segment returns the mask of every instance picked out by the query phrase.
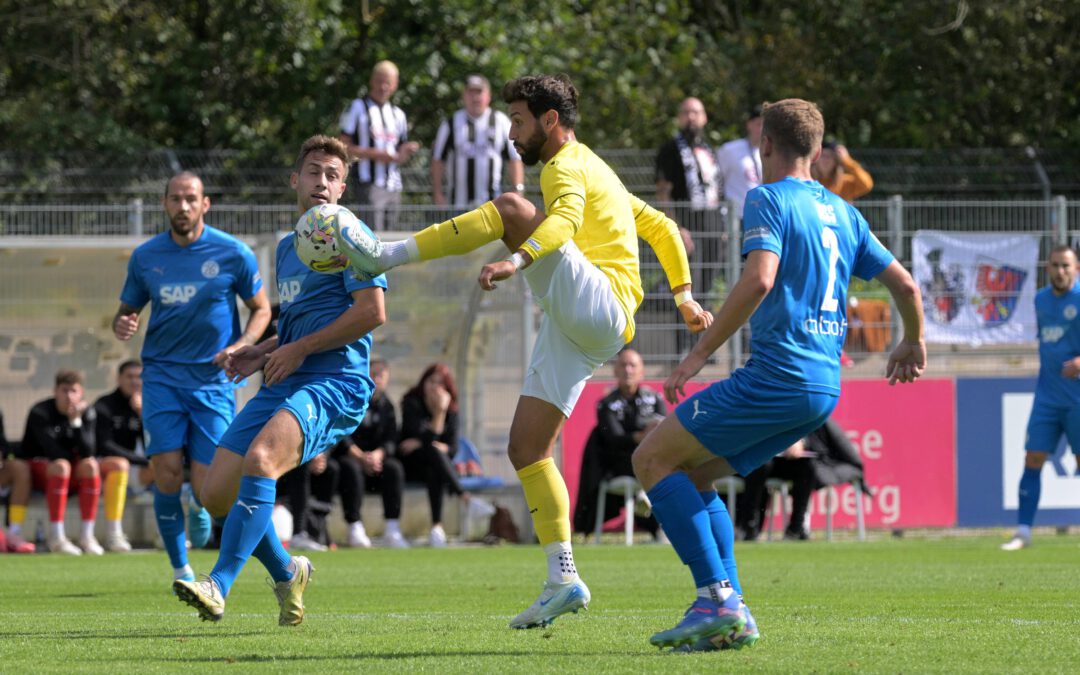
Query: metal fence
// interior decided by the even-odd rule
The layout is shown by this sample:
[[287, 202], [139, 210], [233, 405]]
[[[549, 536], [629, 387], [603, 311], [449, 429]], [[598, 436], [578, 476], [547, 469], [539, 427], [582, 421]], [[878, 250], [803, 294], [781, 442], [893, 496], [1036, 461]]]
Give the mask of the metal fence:
[[[120, 203], [139, 198], [148, 203], [159, 200], [167, 178], [184, 169], [200, 174], [211, 197], [232, 202], [260, 203], [289, 198], [289, 157], [253, 157], [237, 150], [164, 150], [121, 156], [70, 151], [44, 156], [0, 151], [0, 203]], [[1080, 198], [1080, 159], [1074, 151], [1017, 147], [969, 149], [852, 149], [853, 154], [870, 172], [875, 179], [874, 197], [898, 194], [913, 198], [1002, 198], [1047, 199], [1055, 193]], [[643, 196], [655, 194], [655, 149], [597, 149], [598, 154], [610, 164], [630, 190]], [[429, 151], [423, 150], [402, 168], [406, 203], [430, 204]], [[538, 184], [539, 166], [526, 169], [526, 184], [533, 190]]]
[[[50, 395], [55, 369], [72, 365], [87, 374], [88, 389], [95, 395], [112, 388], [114, 365], [139, 352], [139, 340], [124, 344], [115, 341], [109, 327], [132, 248], [167, 225], [159, 206], [131, 205], [0, 206], [0, 409], [6, 416], [8, 437], [19, 437], [26, 411], [33, 402]], [[514, 474], [504, 455], [508, 429], [539, 315], [520, 279], [494, 293], [481, 293], [474, 279], [481, 264], [501, 254], [498, 243], [470, 255], [417, 265], [391, 273], [387, 325], [376, 332], [376, 351], [390, 360], [393, 370], [391, 393], [397, 399], [434, 359], [448, 362], [461, 380], [464, 431], [480, 446], [493, 473], [512, 479]], [[912, 263], [912, 239], [919, 230], [1034, 234], [1040, 238], [1043, 258], [1054, 243], [1080, 240], [1080, 201], [917, 201], [898, 198], [858, 203], [875, 233], [909, 269]], [[691, 259], [697, 297], [710, 307], [719, 307], [740, 273], [740, 225], [729, 209], [695, 213], [684, 204], [660, 204], [690, 229], [694, 250]], [[663, 376], [694, 342], [681, 326], [663, 272], [650, 248], [641, 244], [641, 273], [646, 296], [636, 318], [638, 330], [633, 346], [643, 353], [650, 375]], [[1035, 343], [997, 346], [930, 345], [930, 366], [933, 375], [1032, 374], [1038, 369]], [[208, 218], [211, 223], [246, 239], [254, 246], [266, 279], [273, 279], [273, 251], [280, 233], [289, 230], [297, 215], [293, 205], [214, 204]], [[890, 345], [899, 336], [893, 311], [888, 318], [863, 328], [878, 332], [877, 344], [849, 344], [850, 366], [844, 369], [845, 378], [880, 377]], [[721, 377], [748, 358], [748, 330], [741, 330], [705, 369], [704, 377]], [[399, 231], [383, 233], [384, 238], [394, 238], [450, 216], [450, 211], [409, 205], [399, 213]], [[851, 288], [853, 296], [871, 300], [888, 298], [881, 287], [864, 283]], [[363, 219], [371, 216], [362, 208], [355, 209]], [[1040, 269], [1038, 285], [1046, 283]]]

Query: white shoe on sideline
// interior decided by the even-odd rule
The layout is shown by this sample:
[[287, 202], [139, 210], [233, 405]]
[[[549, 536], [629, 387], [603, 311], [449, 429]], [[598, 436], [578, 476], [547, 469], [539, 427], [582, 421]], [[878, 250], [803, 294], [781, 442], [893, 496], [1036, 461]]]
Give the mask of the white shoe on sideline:
[[79, 546], [86, 554], [99, 556], [104, 554], [105, 550], [93, 535], [86, 537], [80, 537], [79, 542]]
[[305, 532], [301, 532], [294, 534], [290, 541], [290, 550], [309, 551], [324, 552], [328, 550], [328, 547], [314, 540]]
[[126, 536], [121, 533], [108, 535], [105, 542], [105, 550], [118, 553], [126, 553], [131, 551], [132, 547]]
[[429, 535], [429, 545], [434, 548], [447, 548], [447, 537], [444, 530], [441, 525], [437, 525], [431, 528]]
[[48, 540], [47, 545], [50, 552], [67, 555], [77, 556], [82, 555], [82, 550], [77, 547], [66, 537], [62, 537], [56, 538], [52, 538]]
[[347, 543], [348, 547], [363, 548], [372, 548], [372, 543], [362, 524], [358, 522], [350, 525], [348, 534]]
[[403, 536], [399, 530], [385, 532], [381, 540], [381, 544], [387, 548], [402, 549], [411, 548], [408, 542]]
[[1000, 546], [1000, 549], [1004, 551], [1015, 551], [1032, 546], [1030, 538], [1026, 538], [1016, 534], [1012, 539]]

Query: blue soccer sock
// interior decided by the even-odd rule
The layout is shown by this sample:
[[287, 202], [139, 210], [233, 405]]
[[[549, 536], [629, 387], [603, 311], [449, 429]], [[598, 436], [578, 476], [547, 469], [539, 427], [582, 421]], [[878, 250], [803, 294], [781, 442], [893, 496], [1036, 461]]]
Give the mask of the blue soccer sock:
[[733, 524], [725, 503], [714, 490], [699, 492], [709, 515], [713, 535], [722, 564], [733, 589], [741, 597], [743, 593], [737, 571], [734, 549], [735, 533]]
[[223, 531], [219, 558], [210, 576], [220, 589], [223, 597], [228, 595], [232, 585], [244, 565], [265, 535], [270, 523], [276, 495], [276, 480], [258, 476], [242, 476], [237, 500], [228, 515]]
[[290, 566], [292, 558], [280, 541], [271, 519], [263, 536], [251, 554], [262, 563], [269, 573], [272, 579], [276, 582], [289, 581], [293, 576], [293, 571]]
[[156, 521], [164, 546], [174, 570], [178, 570], [188, 565], [188, 561], [185, 537], [185, 524], [180, 492], [170, 493], [162, 493], [155, 484], [153, 491], [154, 498], [153, 503]]
[[1033, 525], [1041, 493], [1041, 468], [1037, 469], [1025, 467], [1019, 485], [1018, 524], [1029, 528]]
[[701, 588], [728, 581], [727, 576], [720, 558], [709, 515], [698, 491], [685, 473], [677, 472], [669, 475], [654, 485], [648, 492], [653, 512], [683, 563], [690, 568], [696, 587]]

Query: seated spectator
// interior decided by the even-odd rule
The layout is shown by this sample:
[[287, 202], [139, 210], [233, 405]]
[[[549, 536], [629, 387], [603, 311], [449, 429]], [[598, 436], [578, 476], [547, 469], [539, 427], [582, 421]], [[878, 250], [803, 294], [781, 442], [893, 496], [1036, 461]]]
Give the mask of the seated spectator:
[[136, 360], [128, 360], [119, 365], [117, 379], [117, 388], [111, 393], [101, 396], [94, 404], [96, 419], [95, 425], [96, 449], [104, 484], [104, 495], [107, 529], [105, 549], [115, 552], [130, 552], [131, 546], [122, 530], [122, 519], [125, 505], [130, 465], [149, 469], [149, 461], [142, 452], [143, 427], [141, 418], [142, 398], [141, 363]]
[[845, 146], [832, 141], [826, 141], [823, 145], [820, 157], [811, 167], [812, 176], [826, 188], [851, 203], [871, 191], [874, 183], [870, 174], [856, 161], [851, 157]]
[[443, 501], [445, 492], [460, 496], [467, 501], [471, 496], [462, 488], [452, 462], [456, 450], [458, 431], [458, 394], [452, 373], [444, 363], [434, 363], [424, 371], [418, 383], [402, 399], [402, 422], [397, 451], [398, 456], [404, 467], [407, 480], [421, 482], [427, 484], [432, 523], [428, 541], [432, 547], [446, 547], [447, 540], [442, 524]]
[[813, 492], [823, 487], [845, 482], [856, 481], [862, 491], [867, 490], [862, 481], [862, 461], [842, 428], [832, 419], [745, 478], [745, 487], [737, 525], [744, 540], [753, 541], [760, 535], [766, 508], [765, 481], [771, 477], [792, 481], [791, 497], [792, 503], [790, 518], [784, 533], [784, 540], [809, 540], [807, 524], [808, 507]]
[[[346, 521], [349, 525], [348, 546], [368, 548], [372, 545], [361, 519], [362, 498], [365, 493], [381, 493], [385, 523], [383, 544], [391, 548], [405, 548], [409, 545], [401, 533], [400, 522], [406, 471], [394, 453], [398, 435], [397, 417], [394, 405], [386, 392], [390, 377], [390, 365], [382, 358], [373, 358], [370, 363], [370, 371], [376, 387], [362, 422], [349, 438], [339, 443], [331, 453], [340, 470], [336, 491], [341, 497]], [[313, 492], [322, 498], [333, 493], [323, 480], [318, 487], [313, 486]]]
[[284, 496], [284, 503], [293, 518], [293, 532], [289, 542], [289, 549], [300, 551], [328, 551], [330, 542], [326, 532], [325, 520], [330, 510], [330, 503], [321, 502], [312, 496], [312, 483], [316, 476], [320, 476], [329, 470], [336, 477], [337, 464], [330, 468], [327, 453], [322, 453], [308, 463], [296, 467], [279, 478], [278, 483], [278, 494]]
[[9, 525], [7, 534], [0, 528], [0, 552], [21, 553], [34, 553], [35, 543], [26, 541], [22, 533], [22, 527], [24, 523], [31, 489], [31, 481], [29, 465], [24, 461], [10, 457], [11, 449], [4, 432], [3, 416], [0, 412], [0, 497], [9, 496], [8, 517]]
[[[101, 486], [100, 467], [94, 456], [94, 410], [84, 399], [83, 379], [80, 373], [67, 369], [58, 371], [55, 377], [54, 397], [41, 401], [32, 407], [27, 419], [24, 437], [17, 456], [30, 464], [33, 488], [46, 493], [49, 515], [47, 542], [50, 551], [70, 555], [92, 554], [99, 555], [105, 553], [93, 534]], [[78, 548], [67, 538], [64, 529], [64, 519], [69, 490], [78, 494], [82, 522]]]
[[[591, 532], [595, 525], [599, 485], [602, 480], [619, 476], [634, 476], [631, 459], [634, 450], [640, 442], [666, 415], [666, 408], [661, 395], [654, 390], [641, 384], [644, 374], [644, 365], [641, 355], [631, 348], [623, 348], [612, 365], [617, 387], [597, 403], [597, 426], [590, 436], [583, 455], [578, 497], [574, 518], [575, 529], [582, 532]], [[609, 495], [605, 508], [604, 520], [616, 516], [624, 501], [617, 495]], [[654, 517], [636, 516], [636, 524], [659, 538], [659, 526]]]

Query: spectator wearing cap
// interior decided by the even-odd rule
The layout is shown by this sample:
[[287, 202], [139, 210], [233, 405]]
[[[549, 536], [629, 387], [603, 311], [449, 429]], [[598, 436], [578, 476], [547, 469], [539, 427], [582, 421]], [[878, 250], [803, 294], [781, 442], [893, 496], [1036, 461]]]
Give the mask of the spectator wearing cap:
[[850, 155], [845, 146], [834, 141], [826, 141], [823, 145], [820, 157], [811, 167], [812, 176], [829, 190], [851, 203], [873, 189], [873, 180], [870, 174], [855, 160]]
[[419, 148], [419, 144], [408, 140], [408, 126], [405, 112], [390, 101], [399, 84], [399, 70], [393, 62], [385, 60], [374, 65], [367, 94], [352, 101], [340, 119], [340, 140], [346, 145], [349, 158], [354, 161], [349, 183], [353, 183], [357, 202], [371, 208], [363, 210], [362, 214], [376, 230], [391, 229], [395, 227], [403, 189], [403, 184], [399, 166], [407, 162]]
[[510, 122], [505, 113], [491, 109], [491, 88], [488, 79], [474, 73], [466, 78], [462, 99], [465, 106], [442, 120], [436, 135], [431, 165], [432, 200], [438, 206], [450, 205], [458, 209], [473, 208], [502, 194], [504, 168], [509, 185], [518, 192], [524, 192], [524, 165], [509, 139]]
[[717, 152], [717, 159], [722, 185], [724, 199], [734, 203], [738, 215], [741, 220], [746, 193], [760, 185], [762, 180], [762, 165], [759, 151], [762, 128], [762, 105], [756, 104], [749, 109], [745, 123], [746, 137], [723, 144]]

